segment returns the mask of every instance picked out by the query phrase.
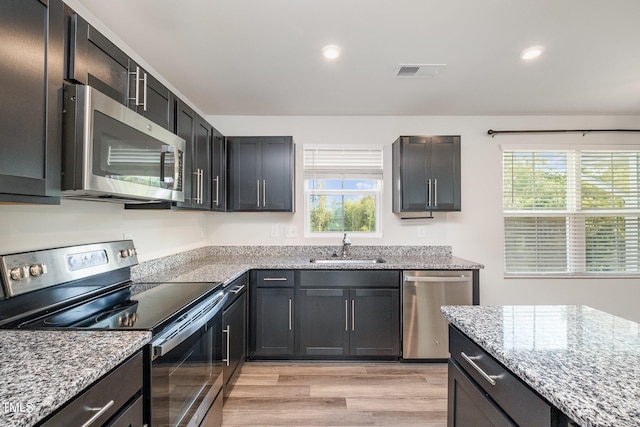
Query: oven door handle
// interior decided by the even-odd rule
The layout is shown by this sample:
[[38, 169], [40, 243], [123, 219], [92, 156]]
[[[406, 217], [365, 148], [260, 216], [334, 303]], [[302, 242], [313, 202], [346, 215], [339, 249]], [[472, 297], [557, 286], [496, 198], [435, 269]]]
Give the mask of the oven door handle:
[[159, 335], [151, 343], [153, 350], [153, 359], [163, 356], [172, 350], [194, 333], [209, 322], [209, 320], [221, 311], [228, 297], [223, 291], [220, 291], [188, 311], [187, 313], [175, 322], [164, 332]]

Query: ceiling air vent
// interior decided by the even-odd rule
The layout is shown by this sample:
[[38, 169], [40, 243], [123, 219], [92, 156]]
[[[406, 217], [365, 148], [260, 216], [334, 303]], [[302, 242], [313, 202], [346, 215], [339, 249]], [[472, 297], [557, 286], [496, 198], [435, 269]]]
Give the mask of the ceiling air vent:
[[396, 69], [394, 73], [394, 77], [432, 77], [438, 75], [447, 64], [399, 64]]

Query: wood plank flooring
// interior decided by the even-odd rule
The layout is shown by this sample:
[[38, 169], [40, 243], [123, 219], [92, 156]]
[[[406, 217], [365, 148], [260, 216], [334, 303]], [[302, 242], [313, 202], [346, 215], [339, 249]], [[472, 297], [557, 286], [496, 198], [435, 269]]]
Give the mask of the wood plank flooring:
[[353, 427], [358, 426], [411, 426], [446, 427], [447, 393], [447, 364], [417, 363], [287, 362], [246, 362], [243, 367], [235, 386], [226, 401], [223, 413], [223, 427], [248, 426], [274, 427], [279, 426], [302, 426], [306, 427], [327, 426]]

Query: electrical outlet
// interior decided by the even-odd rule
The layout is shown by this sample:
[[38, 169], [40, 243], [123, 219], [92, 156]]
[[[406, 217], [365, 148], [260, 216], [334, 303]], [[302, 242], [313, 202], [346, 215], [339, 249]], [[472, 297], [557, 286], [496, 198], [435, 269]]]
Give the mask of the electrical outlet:
[[417, 236], [420, 237], [425, 237], [426, 233], [425, 226], [418, 226], [417, 232]]
[[279, 230], [277, 225], [272, 225], [271, 228], [271, 237], [274, 238], [278, 237], [279, 233]]
[[285, 236], [288, 238], [293, 238], [297, 236], [297, 227], [295, 226], [287, 226], [285, 229]]

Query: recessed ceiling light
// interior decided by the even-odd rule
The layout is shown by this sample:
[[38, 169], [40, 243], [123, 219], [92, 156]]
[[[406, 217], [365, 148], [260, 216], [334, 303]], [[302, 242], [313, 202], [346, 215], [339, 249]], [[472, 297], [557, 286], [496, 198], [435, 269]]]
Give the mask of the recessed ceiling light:
[[327, 59], [335, 59], [339, 57], [341, 52], [341, 48], [335, 45], [327, 45], [322, 48], [322, 52], [323, 56]]
[[544, 46], [532, 46], [522, 51], [520, 55], [520, 58], [524, 60], [530, 60], [534, 59], [538, 57], [542, 54], [544, 50]]

